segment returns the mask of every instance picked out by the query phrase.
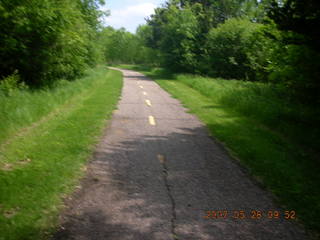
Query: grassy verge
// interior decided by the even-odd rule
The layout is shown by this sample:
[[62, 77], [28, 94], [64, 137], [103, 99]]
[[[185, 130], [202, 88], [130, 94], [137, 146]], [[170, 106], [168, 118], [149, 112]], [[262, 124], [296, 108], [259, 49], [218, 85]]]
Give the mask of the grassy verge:
[[[23, 239], [40, 239], [51, 232], [56, 223], [58, 213], [62, 205], [62, 197], [72, 191], [83, 173], [82, 169], [92, 151], [92, 147], [97, 141], [104, 127], [114, 108], [119, 96], [122, 85], [121, 76], [119, 72], [100, 67], [91, 71], [87, 77], [70, 83], [62, 83], [54, 89], [50, 89], [40, 92], [33, 92], [17, 93], [19, 99], [7, 99], [21, 109], [23, 118], [34, 113], [38, 116], [30, 119], [38, 120], [35, 124], [30, 120], [29, 125], [20, 134], [13, 130], [3, 142], [6, 146], [1, 148], [0, 163], [0, 240]], [[43, 109], [47, 104], [51, 109], [45, 111], [33, 109], [31, 101], [33, 95], [36, 99], [47, 98], [39, 100], [39, 108]]]
[[91, 81], [97, 73], [92, 69], [87, 72], [85, 77], [72, 82], [64, 80], [59, 81], [51, 88], [36, 90], [14, 90], [9, 97], [5, 95], [0, 91], [0, 145], [9, 140], [16, 133], [21, 132], [21, 128], [28, 127], [33, 123], [38, 122], [41, 118], [46, 117], [56, 109], [71, 100], [73, 96], [79, 95], [80, 92], [90, 89], [95, 81]]
[[208, 126], [212, 134], [227, 146], [233, 155], [239, 158], [242, 164], [246, 166], [255, 177], [277, 196], [278, 200], [287, 209], [296, 211], [299, 219], [309, 228], [316, 230], [320, 228], [320, 196], [319, 187], [320, 183], [319, 170], [319, 160], [315, 154], [319, 145], [319, 128], [315, 126], [315, 114], [305, 106], [291, 105], [285, 101], [281, 94], [281, 90], [267, 84], [208, 78], [186, 75], [171, 75], [159, 69], [153, 69], [144, 67], [123, 65], [119, 67], [141, 71], [156, 80], [160, 86], [179, 99]]

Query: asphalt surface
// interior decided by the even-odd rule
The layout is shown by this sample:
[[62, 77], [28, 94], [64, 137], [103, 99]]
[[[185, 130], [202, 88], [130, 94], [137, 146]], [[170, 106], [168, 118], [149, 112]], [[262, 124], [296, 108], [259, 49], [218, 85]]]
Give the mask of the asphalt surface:
[[[168, 240], [172, 239], [187, 240], [209, 239], [214, 240], [276, 240], [280, 239], [297, 240], [306, 239], [304, 231], [294, 220], [287, 220], [284, 215], [286, 209], [281, 209], [275, 204], [271, 195], [256, 184], [235, 160], [231, 158], [223, 148], [210, 137], [206, 128], [194, 115], [189, 114], [183, 106], [155, 83], [137, 72], [123, 70], [124, 82], [121, 99], [113, 116], [112, 121], [88, 166], [87, 175], [82, 182], [81, 189], [75, 193], [67, 203], [67, 209], [61, 217], [61, 228], [52, 239], [101, 240]], [[279, 212], [279, 218], [268, 218], [268, 211], [272, 211], [273, 217]]]

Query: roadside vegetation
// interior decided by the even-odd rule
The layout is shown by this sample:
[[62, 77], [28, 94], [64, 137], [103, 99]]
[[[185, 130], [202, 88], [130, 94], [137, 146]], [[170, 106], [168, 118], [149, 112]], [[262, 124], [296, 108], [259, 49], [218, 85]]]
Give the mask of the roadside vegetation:
[[91, 154], [117, 102], [122, 84], [122, 77], [120, 73], [108, 70], [104, 65], [96, 66], [104, 62], [103, 47], [99, 43], [99, 35], [103, 27], [100, 22], [101, 17], [108, 15], [99, 10], [103, 0], [67, 0], [63, 1], [49, 0], [2, 0], [0, 4], [0, 169], [0, 240], [33, 239], [42, 239], [47, 237], [57, 224], [57, 217], [62, 207], [64, 198], [73, 192], [85, 170], [85, 165]]
[[[15, 105], [18, 109], [7, 114], [1, 105], [1, 117], [8, 116], [7, 121], [2, 122], [2, 126], [5, 130], [4, 124], [17, 131], [11, 131], [2, 136], [0, 146], [0, 239], [6, 240], [17, 239], [41, 239], [48, 235], [53, 230], [57, 223], [57, 216], [63, 205], [62, 199], [73, 191], [79, 180], [85, 171], [85, 165], [91, 154], [94, 146], [98, 141], [106, 124], [106, 120], [110, 118], [119, 96], [122, 84], [122, 77], [120, 72], [108, 70], [104, 67], [99, 67], [87, 72], [86, 76], [73, 82], [64, 81], [49, 89], [38, 91], [22, 90], [14, 92], [11, 96], [1, 97], [1, 103], [5, 103], [5, 107]], [[19, 121], [9, 121], [16, 118], [24, 123], [22, 129]]]
[[[123, 30], [108, 30], [122, 39], [105, 44], [107, 54], [106, 59], [110, 64], [117, 63], [140, 64], [164, 67], [172, 72], [196, 74], [217, 78], [231, 79], [260, 82], [273, 84], [286, 89], [283, 93], [287, 100], [293, 103], [315, 106], [320, 103], [320, 94], [319, 75], [320, 63], [319, 30], [314, 28], [314, 24], [320, 20], [319, 7], [319, 2], [314, 0], [303, 1], [291, 0], [276, 1], [272, 0], [257, 1], [253, 0], [244, 0], [240, 1], [232, 0], [225, 1], [189, 0], [171, 0], [156, 9], [154, 14], [149, 17], [146, 25], [141, 25], [134, 34], [127, 33]], [[130, 43], [136, 46], [129, 55], [119, 53], [120, 49], [125, 49]], [[108, 51], [111, 46], [119, 51]], [[149, 54], [138, 54], [147, 52]]]
[[307, 227], [316, 230], [320, 228], [319, 158], [320, 94], [320, 28], [315, 27], [320, 20], [319, 1], [315, 0], [169, 0], [155, 10], [144, 25], [139, 26], [135, 34], [119, 29], [101, 26], [101, 19], [109, 14], [99, 10], [104, 0], [1, 0], [0, 6], [0, 239], [39, 239], [53, 226], [64, 195], [71, 192], [82, 173], [81, 169], [99, 135], [117, 100], [121, 86], [121, 75], [96, 64], [141, 64], [121, 66], [144, 72], [180, 100], [206, 124], [214, 136], [224, 143], [256, 177], [278, 197], [280, 202], [296, 212]]
[[[73, 81], [60, 80], [50, 87], [46, 87], [39, 90], [31, 89], [25, 85], [10, 89], [4, 93], [4, 91], [0, 92], [0, 119], [1, 123], [0, 128], [0, 143], [10, 142], [12, 137], [21, 135], [24, 131], [21, 133], [22, 128], [28, 129], [28, 127], [37, 125], [37, 122], [42, 122], [45, 118], [54, 117], [54, 114], [56, 109], [69, 102], [75, 97], [84, 91], [92, 88], [94, 83], [92, 80], [98, 74], [91, 70], [87, 70], [86, 77]], [[11, 86], [13, 85], [11, 80]]]
[[139, 71], [156, 80], [159, 85], [181, 101], [190, 111], [198, 116], [208, 127], [212, 135], [226, 146], [231, 154], [238, 159], [243, 166], [247, 168], [254, 177], [276, 196], [280, 204], [287, 209], [296, 211], [299, 220], [311, 229], [317, 230], [320, 223], [319, 215], [320, 209], [318, 204], [320, 199], [319, 184], [320, 184], [318, 155], [317, 157], [316, 150], [320, 143], [318, 129], [313, 126], [312, 119], [314, 112], [306, 106], [290, 104], [283, 99], [283, 89], [267, 83], [253, 82], [203, 77], [195, 75], [173, 74], [161, 68], [155, 68], [138, 65], [119, 65], [119, 67]]

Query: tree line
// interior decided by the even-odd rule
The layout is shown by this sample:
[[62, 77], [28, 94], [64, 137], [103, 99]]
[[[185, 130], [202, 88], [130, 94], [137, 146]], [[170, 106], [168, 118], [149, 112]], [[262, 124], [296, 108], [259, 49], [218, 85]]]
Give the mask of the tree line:
[[320, 103], [320, 86], [319, 75], [320, 63], [319, 30], [316, 26], [320, 19], [320, 3], [316, 0], [300, 1], [296, 0], [170, 0], [155, 10], [154, 14], [149, 17], [146, 24], [138, 27], [136, 34], [131, 34], [123, 30], [105, 29], [113, 40], [109, 39], [109, 44], [106, 44], [107, 59], [111, 62], [141, 63], [162, 66], [174, 72], [185, 72], [229, 79], [237, 79], [275, 83], [286, 90], [287, 96], [291, 100], [311, 104]]
[[228, 79], [236, 79], [274, 83], [284, 89], [289, 100], [312, 104], [320, 103], [320, 83], [319, 79], [320, 59], [320, 30], [316, 27], [320, 17], [320, 3], [316, 0], [189, 0], [168, 0], [148, 18], [146, 24], [139, 26], [135, 34], [130, 33], [123, 29], [116, 30], [111, 27], [102, 27], [100, 20], [104, 13], [99, 10], [99, 6], [104, 4], [104, 0], [0, 0], [0, 80], [3, 86], [5, 81], [14, 83], [23, 82], [31, 86], [39, 86], [51, 84], [61, 78], [71, 80], [83, 74], [85, 69], [94, 65], [98, 62], [145, 64], [164, 67], [174, 72], [184, 72]]
[[99, 19], [103, 14], [99, 9], [99, 5], [105, 3], [101, 0], [0, 0], [0, 77], [3, 81], [7, 79], [22, 81], [28, 85], [36, 87], [51, 84], [59, 79], [73, 79], [82, 74], [85, 69], [96, 64], [99, 59], [99, 52], [97, 47], [97, 36], [101, 26]]

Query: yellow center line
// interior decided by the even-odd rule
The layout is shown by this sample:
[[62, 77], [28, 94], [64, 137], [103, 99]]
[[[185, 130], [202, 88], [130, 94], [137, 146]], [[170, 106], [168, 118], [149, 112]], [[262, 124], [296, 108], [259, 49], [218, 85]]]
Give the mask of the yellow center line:
[[142, 94], [146, 96], [148, 94], [146, 92], [142, 92], [144, 93]]
[[152, 105], [150, 100], [145, 100], [146, 104], [151, 107]]
[[156, 124], [155, 119], [153, 116], [149, 116], [149, 124], [153, 126], [157, 125]]
[[164, 164], [165, 162], [165, 157], [163, 155], [159, 154], [158, 153], [157, 157], [161, 164]]
[[140, 85], [139, 87], [142, 89], [143, 89], [143, 86]]

